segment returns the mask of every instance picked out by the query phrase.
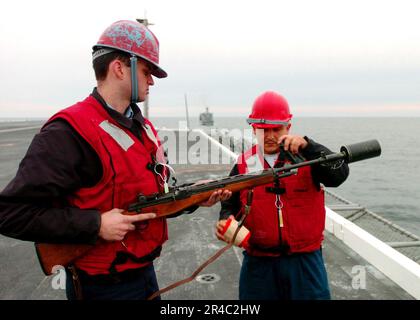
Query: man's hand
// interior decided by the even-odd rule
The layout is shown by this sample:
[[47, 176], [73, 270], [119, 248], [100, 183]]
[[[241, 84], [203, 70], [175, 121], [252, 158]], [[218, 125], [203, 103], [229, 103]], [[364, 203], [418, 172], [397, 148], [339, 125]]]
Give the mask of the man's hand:
[[294, 135], [284, 135], [280, 137], [278, 142], [279, 144], [283, 142], [284, 144], [284, 150], [286, 151], [290, 150], [293, 154], [295, 154], [299, 152], [299, 150], [304, 149], [307, 147], [308, 143], [303, 137]]
[[[231, 191], [227, 190], [220, 189], [220, 190], [215, 191], [207, 200], [199, 204], [199, 206], [206, 207], [210, 207], [212, 206], [219, 201], [223, 201], [227, 200], [231, 197], [232, 193]], [[208, 183], [214, 181], [212, 180], [200, 180], [193, 184], [196, 185]]]
[[232, 193], [231, 191], [221, 189], [214, 192], [213, 193], [206, 201], [199, 203], [199, 206], [206, 207], [210, 207], [214, 205], [216, 203], [220, 201], [224, 201], [227, 200], [231, 197]]
[[125, 236], [129, 231], [133, 231], [136, 228], [134, 224], [136, 222], [152, 219], [156, 217], [156, 213], [145, 213], [133, 215], [123, 215], [124, 210], [115, 208], [111, 210], [106, 212], [101, 215], [101, 223], [100, 227], [99, 236], [105, 240], [110, 241], [119, 241], [123, 240]]

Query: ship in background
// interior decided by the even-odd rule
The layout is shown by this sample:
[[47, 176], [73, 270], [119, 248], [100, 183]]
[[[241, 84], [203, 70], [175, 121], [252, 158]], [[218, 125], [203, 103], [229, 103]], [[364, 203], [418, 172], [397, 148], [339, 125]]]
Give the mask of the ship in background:
[[206, 107], [206, 111], [202, 113], [200, 113], [199, 118], [200, 124], [204, 126], [213, 126], [214, 124], [213, 114], [210, 112], [208, 107]]
[[[202, 126], [209, 126], [209, 127], [214, 125], [214, 122], [213, 113], [209, 112], [209, 109], [210, 108], [206, 107], [206, 111], [199, 114], [199, 124]], [[189, 130], [191, 129], [189, 116], [188, 105], [188, 98], [186, 93], [184, 93], [184, 99], [186, 116], [187, 128]]]

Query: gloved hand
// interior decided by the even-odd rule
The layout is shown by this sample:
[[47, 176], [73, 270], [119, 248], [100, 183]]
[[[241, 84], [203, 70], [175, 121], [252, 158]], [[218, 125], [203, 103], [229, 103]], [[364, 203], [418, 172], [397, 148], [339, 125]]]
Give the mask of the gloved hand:
[[[219, 221], [216, 225], [216, 237], [220, 240], [224, 241], [228, 243], [231, 243], [234, 234], [238, 226], [238, 221], [231, 214], [227, 220], [225, 219]], [[248, 241], [250, 237], [251, 233], [245, 226], [242, 226], [239, 231], [235, 239], [234, 244], [235, 245], [246, 249], [248, 246]]]

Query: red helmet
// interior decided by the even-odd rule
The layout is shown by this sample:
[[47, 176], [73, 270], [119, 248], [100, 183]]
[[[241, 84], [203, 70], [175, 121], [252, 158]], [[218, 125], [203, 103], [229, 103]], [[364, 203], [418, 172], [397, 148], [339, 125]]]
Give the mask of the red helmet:
[[290, 114], [289, 106], [287, 101], [284, 97], [277, 93], [272, 91], [267, 91], [257, 97], [253, 104], [252, 111], [247, 120], [247, 122], [255, 128], [271, 128], [278, 127], [281, 125], [287, 126], [292, 117], [292, 114]]
[[116, 50], [126, 52], [141, 58], [151, 63], [155, 67], [152, 71], [153, 75], [159, 78], [167, 77], [167, 73], [159, 66], [159, 42], [153, 33], [144, 25], [136, 21], [122, 20], [110, 25], [101, 35], [96, 45], [93, 46], [93, 60], [98, 57]]

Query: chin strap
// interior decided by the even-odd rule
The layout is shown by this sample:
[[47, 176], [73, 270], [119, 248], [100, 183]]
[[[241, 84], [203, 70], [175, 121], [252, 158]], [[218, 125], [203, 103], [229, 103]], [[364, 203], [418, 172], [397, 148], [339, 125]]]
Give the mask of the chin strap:
[[137, 71], [137, 57], [133, 55], [130, 59], [131, 75], [131, 104], [135, 104], [137, 103], [139, 98], [138, 95], [138, 90]]

